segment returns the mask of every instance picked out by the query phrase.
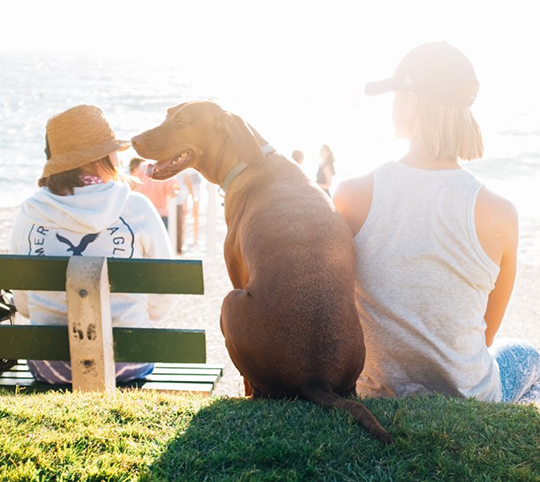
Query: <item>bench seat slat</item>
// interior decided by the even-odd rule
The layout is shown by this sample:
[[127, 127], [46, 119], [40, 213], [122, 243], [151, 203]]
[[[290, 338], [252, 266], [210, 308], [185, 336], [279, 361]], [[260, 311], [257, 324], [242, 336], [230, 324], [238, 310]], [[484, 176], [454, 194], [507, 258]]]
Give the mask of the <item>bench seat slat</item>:
[[[204, 289], [202, 261], [198, 260], [129, 259], [108, 258], [108, 268], [111, 293], [148, 293], [171, 294], [204, 294]], [[3, 289], [22, 290], [57, 291], [66, 291], [66, 273], [69, 257], [45, 257], [21, 255], [0, 255], [0, 285]]]
[[[201, 383], [213, 383], [220, 375], [211, 375], [189, 374], [173, 375], [155, 374], [153, 373], [145, 378], [147, 381], [156, 382], [178, 382]], [[0, 380], [10, 379], [25, 380], [29, 379], [33, 380], [32, 374], [29, 371], [25, 372], [18, 371], [12, 372], [11, 371], [0, 374]]]
[[[164, 391], [169, 391], [182, 392], [186, 391], [202, 393], [206, 395], [210, 394], [221, 375], [221, 370], [212, 369], [213, 375], [201, 375], [196, 373], [177, 375], [151, 375], [145, 379], [131, 382], [117, 382], [118, 388], [137, 388]], [[23, 362], [17, 365], [10, 370], [0, 374], [0, 389], [5, 389], [13, 391], [17, 389], [24, 389], [25, 392], [40, 392], [52, 390], [62, 390], [71, 391], [71, 385], [51, 385], [35, 381], [28, 369], [28, 365]], [[204, 371], [205, 365], [200, 365], [193, 370]], [[180, 363], [178, 370], [185, 371]]]
[[169, 381], [174, 382], [206, 383], [211, 383], [215, 380], [216, 376], [214, 375], [183, 374], [179, 375], [162, 375], [153, 373], [146, 377], [146, 380], [150, 381], [161, 382], [165, 382]]
[[20, 380], [29, 379], [33, 379], [32, 374], [28, 371], [23, 371], [15, 370], [11, 369], [10, 371], [4, 372], [0, 374], [0, 381], [4, 379], [15, 379]]
[[[205, 336], [204, 330], [189, 330], [146, 328], [113, 328], [115, 362], [135, 362], [206, 363]], [[70, 361], [68, 337], [68, 330], [66, 326], [5, 325], [0, 327], [0, 358], [11, 359], [59, 360]]]
[[190, 368], [192, 369], [184, 368], [161, 368], [155, 366], [153, 373], [155, 375], [183, 375], [188, 374], [199, 375], [203, 375], [222, 376], [222, 369], [216, 368]]
[[[200, 368], [201, 366], [200, 364], [184, 363], [162, 363], [158, 362], [154, 364], [156, 368], [160, 368], [179, 367], [188, 369], [191, 368]], [[223, 370], [223, 365], [207, 363], [204, 365], [205, 369], [212, 369]]]
[[[194, 375], [211, 375], [220, 377], [223, 373], [223, 366], [218, 364], [218, 366], [206, 364], [193, 364], [171, 363], [167, 364], [163, 363], [156, 363], [153, 372], [154, 375], [183, 375], [187, 374]], [[26, 372], [30, 371], [25, 360], [19, 360], [18, 363], [7, 372], [0, 374], [0, 376], [6, 376], [6, 373]]]

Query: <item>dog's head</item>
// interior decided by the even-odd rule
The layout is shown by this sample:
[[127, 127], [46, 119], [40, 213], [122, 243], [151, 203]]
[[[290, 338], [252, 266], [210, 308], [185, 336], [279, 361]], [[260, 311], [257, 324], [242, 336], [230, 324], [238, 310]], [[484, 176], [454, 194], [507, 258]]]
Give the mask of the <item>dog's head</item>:
[[216, 103], [211, 101], [194, 101], [181, 104], [168, 109], [166, 118], [161, 125], [132, 138], [132, 145], [141, 157], [159, 161], [150, 167], [148, 174], [154, 179], [165, 180], [190, 166], [198, 170], [211, 182], [221, 183], [225, 174], [240, 159], [251, 165], [261, 162], [264, 157], [256, 136], [244, 121], [238, 116], [224, 110]]

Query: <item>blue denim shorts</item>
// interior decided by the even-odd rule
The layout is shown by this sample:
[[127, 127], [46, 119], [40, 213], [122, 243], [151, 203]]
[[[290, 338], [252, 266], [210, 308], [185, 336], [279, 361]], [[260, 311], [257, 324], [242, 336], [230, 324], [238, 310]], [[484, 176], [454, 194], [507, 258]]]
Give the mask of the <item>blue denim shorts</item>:
[[[71, 383], [71, 366], [70, 362], [60, 361], [46, 361], [28, 360], [28, 367], [33, 376], [37, 381], [52, 384], [67, 384]], [[126, 382], [143, 378], [152, 373], [155, 364], [149, 363], [115, 363], [116, 377], [116, 381], [121, 382]]]
[[531, 345], [523, 340], [515, 339], [502, 339], [495, 342], [489, 350], [498, 363], [500, 374], [502, 390], [502, 402], [508, 402], [526, 403], [535, 402], [540, 402], [540, 353]]

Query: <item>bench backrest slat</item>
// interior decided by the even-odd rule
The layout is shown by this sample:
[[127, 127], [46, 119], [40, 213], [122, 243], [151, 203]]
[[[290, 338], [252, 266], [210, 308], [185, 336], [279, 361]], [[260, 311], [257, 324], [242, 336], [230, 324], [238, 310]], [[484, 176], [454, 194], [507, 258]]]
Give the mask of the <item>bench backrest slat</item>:
[[[116, 362], [149, 362], [172, 363], [206, 363], [205, 334], [204, 330], [187, 330], [148, 328], [113, 328], [114, 348], [114, 357]], [[10, 359], [57, 360], [70, 361], [70, 356], [67, 326], [7, 325], [0, 325], [0, 358]]]
[[[110, 291], [120, 293], [196, 294], [204, 294], [202, 260], [124, 259], [108, 258], [108, 267], [110, 286]], [[0, 255], [0, 287], [4, 289], [21, 290], [66, 291], [66, 273], [69, 257], [48, 257], [17, 255]]]

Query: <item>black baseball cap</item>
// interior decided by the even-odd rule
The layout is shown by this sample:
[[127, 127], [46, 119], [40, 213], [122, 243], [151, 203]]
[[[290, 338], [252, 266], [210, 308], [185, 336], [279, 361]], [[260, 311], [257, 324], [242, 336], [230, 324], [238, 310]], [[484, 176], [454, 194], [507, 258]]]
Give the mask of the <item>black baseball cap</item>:
[[433, 42], [421, 45], [410, 51], [399, 63], [392, 77], [366, 84], [365, 93], [370, 96], [377, 95], [392, 91], [407, 91], [414, 92], [423, 101], [444, 105], [471, 106], [476, 98], [479, 86], [475, 71], [470, 61], [461, 51], [445, 42]]

